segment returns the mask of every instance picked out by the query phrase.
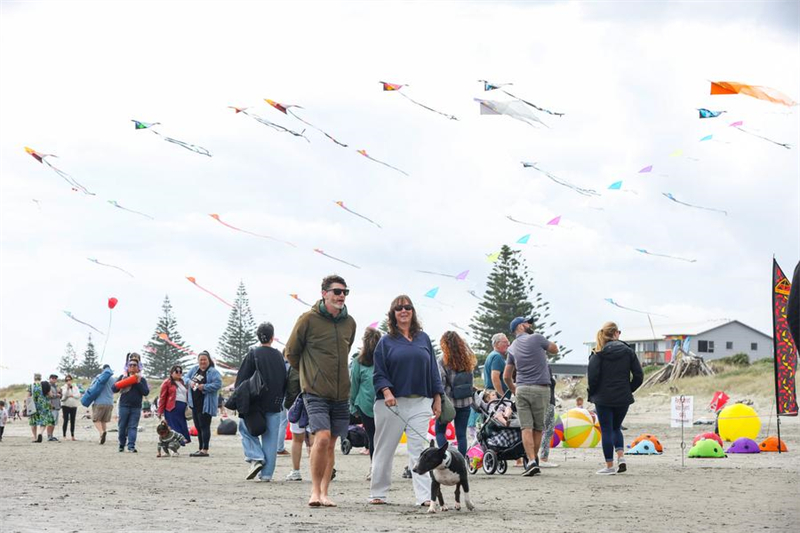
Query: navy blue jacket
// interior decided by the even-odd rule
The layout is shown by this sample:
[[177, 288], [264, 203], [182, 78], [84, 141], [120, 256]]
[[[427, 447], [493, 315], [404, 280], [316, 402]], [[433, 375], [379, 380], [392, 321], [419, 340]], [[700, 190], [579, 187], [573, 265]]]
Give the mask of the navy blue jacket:
[[633, 349], [623, 341], [611, 341], [605, 345], [601, 351], [594, 353], [590, 356], [588, 370], [588, 391], [589, 401], [597, 405], [619, 407], [634, 403], [633, 393], [643, 383], [643, 372], [639, 361]]

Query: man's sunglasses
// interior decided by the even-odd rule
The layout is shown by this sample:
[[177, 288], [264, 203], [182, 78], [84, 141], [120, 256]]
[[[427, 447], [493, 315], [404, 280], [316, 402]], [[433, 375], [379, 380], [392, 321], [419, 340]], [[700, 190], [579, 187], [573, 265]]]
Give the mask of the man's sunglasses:
[[403, 310], [408, 311], [413, 311], [414, 309], [413, 305], [409, 304], [404, 304], [406, 305], [399, 305], [395, 306], [393, 310], [396, 312], [399, 312]]
[[348, 297], [350, 290], [348, 289], [335, 288], [333, 289], [328, 289], [327, 292], [333, 292], [335, 296], [339, 296], [343, 294]]

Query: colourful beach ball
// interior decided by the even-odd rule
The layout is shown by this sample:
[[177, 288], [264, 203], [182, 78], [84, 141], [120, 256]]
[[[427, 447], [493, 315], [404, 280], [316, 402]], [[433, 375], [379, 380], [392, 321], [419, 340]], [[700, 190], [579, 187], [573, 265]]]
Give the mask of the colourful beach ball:
[[573, 408], [563, 415], [562, 419], [564, 430], [564, 435], [563, 446], [571, 448], [586, 447], [595, 447], [600, 442], [601, 436], [599, 425], [597, 425], [588, 410], [577, 408]]
[[556, 418], [554, 428], [554, 432], [551, 438], [550, 447], [553, 448], [557, 447], [563, 440], [564, 436], [564, 425], [559, 414]]
[[725, 441], [733, 442], [742, 437], [746, 437], [755, 440], [758, 436], [761, 426], [761, 422], [757, 413], [752, 407], [742, 404], [734, 404], [726, 407], [720, 412], [718, 419], [719, 436]]

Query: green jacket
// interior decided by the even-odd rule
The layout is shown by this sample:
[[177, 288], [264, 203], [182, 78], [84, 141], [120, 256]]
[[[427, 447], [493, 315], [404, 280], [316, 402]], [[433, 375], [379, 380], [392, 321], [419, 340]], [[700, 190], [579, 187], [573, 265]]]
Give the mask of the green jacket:
[[335, 318], [329, 314], [321, 301], [299, 317], [286, 343], [285, 354], [291, 366], [299, 370], [301, 388], [304, 393], [309, 393], [326, 399], [338, 401], [348, 401], [350, 396], [350, 382], [348, 369], [349, 353], [355, 338], [356, 328], [356, 321], [347, 314], [346, 306]]
[[355, 358], [352, 363], [350, 374], [351, 387], [350, 392], [350, 410], [355, 415], [357, 406], [366, 416], [374, 417], [374, 413], [373, 406], [375, 402], [375, 391], [373, 381], [374, 366], [364, 366]]

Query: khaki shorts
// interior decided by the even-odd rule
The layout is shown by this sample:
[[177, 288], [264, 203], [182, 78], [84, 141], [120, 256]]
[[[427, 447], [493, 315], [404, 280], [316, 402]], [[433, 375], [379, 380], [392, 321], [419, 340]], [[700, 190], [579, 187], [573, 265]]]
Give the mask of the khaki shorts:
[[112, 417], [113, 405], [102, 405], [92, 404], [92, 422], [110, 422]]
[[522, 429], [532, 429], [536, 431], [543, 431], [545, 426], [545, 418], [550, 399], [550, 387], [545, 385], [523, 385], [517, 387], [516, 397], [517, 407], [517, 411]]

